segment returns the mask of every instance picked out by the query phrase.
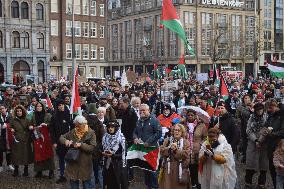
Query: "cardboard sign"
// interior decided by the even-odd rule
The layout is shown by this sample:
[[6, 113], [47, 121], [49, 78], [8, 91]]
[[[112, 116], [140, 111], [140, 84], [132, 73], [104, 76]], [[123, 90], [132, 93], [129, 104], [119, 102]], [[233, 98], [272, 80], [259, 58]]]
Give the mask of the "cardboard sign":
[[88, 81], [86, 77], [82, 76], [78, 76], [78, 83], [81, 84], [79, 83], [84, 83]]
[[127, 79], [129, 83], [134, 83], [136, 80], [136, 75], [134, 71], [128, 71], [130, 70], [126, 71], [126, 73]]

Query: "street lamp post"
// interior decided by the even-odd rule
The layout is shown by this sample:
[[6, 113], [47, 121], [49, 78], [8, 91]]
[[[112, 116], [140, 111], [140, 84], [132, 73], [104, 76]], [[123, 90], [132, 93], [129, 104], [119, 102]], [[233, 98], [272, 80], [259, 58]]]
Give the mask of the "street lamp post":
[[74, 78], [75, 72], [76, 59], [75, 48], [75, 34], [74, 19], [74, 0], [72, 0], [72, 12], [69, 11], [69, 14], [72, 14], [72, 29], [71, 27], [72, 33], [71, 31], [72, 35], [72, 79]]

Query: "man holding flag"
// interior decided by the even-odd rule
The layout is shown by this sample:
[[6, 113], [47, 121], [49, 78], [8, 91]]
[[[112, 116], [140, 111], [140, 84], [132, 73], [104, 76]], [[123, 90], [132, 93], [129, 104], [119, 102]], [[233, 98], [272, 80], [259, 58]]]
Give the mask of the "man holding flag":
[[[139, 110], [140, 115], [140, 119], [138, 120], [136, 128], [135, 128], [133, 136], [134, 140], [134, 144], [143, 144], [145, 149], [155, 146], [156, 147], [158, 147], [158, 140], [161, 138], [162, 134], [162, 129], [156, 117], [150, 114], [150, 109], [148, 105], [146, 104], [141, 104]], [[158, 187], [157, 173], [146, 170], [145, 169], [144, 175], [145, 179], [145, 183], [147, 187], [147, 189], [153, 189], [153, 188], [157, 189]], [[127, 162], [131, 163], [131, 160]], [[154, 159], [156, 158], [152, 158], [150, 159]], [[128, 154], [129, 156], [129, 151]]]

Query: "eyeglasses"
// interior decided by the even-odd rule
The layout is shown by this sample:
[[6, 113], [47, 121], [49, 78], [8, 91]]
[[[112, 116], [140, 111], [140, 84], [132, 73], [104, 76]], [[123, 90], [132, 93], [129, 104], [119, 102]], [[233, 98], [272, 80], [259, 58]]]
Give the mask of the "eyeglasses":
[[178, 132], [182, 130], [178, 129], [173, 129], [173, 131], [178, 131]]

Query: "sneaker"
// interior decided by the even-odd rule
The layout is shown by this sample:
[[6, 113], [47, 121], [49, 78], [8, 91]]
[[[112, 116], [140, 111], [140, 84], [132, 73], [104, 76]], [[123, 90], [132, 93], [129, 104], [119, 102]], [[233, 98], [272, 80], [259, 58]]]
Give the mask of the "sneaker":
[[2, 171], [4, 170], [2, 166], [0, 168], [0, 172], [4, 172]]
[[63, 176], [59, 176], [61, 177], [56, 181], [57, 184], [64, 183], [68, 180]]
[[14, 171], [15, 169], [12, 165], [8, 165], [8, 166], [7, 170], [10, 171]]

